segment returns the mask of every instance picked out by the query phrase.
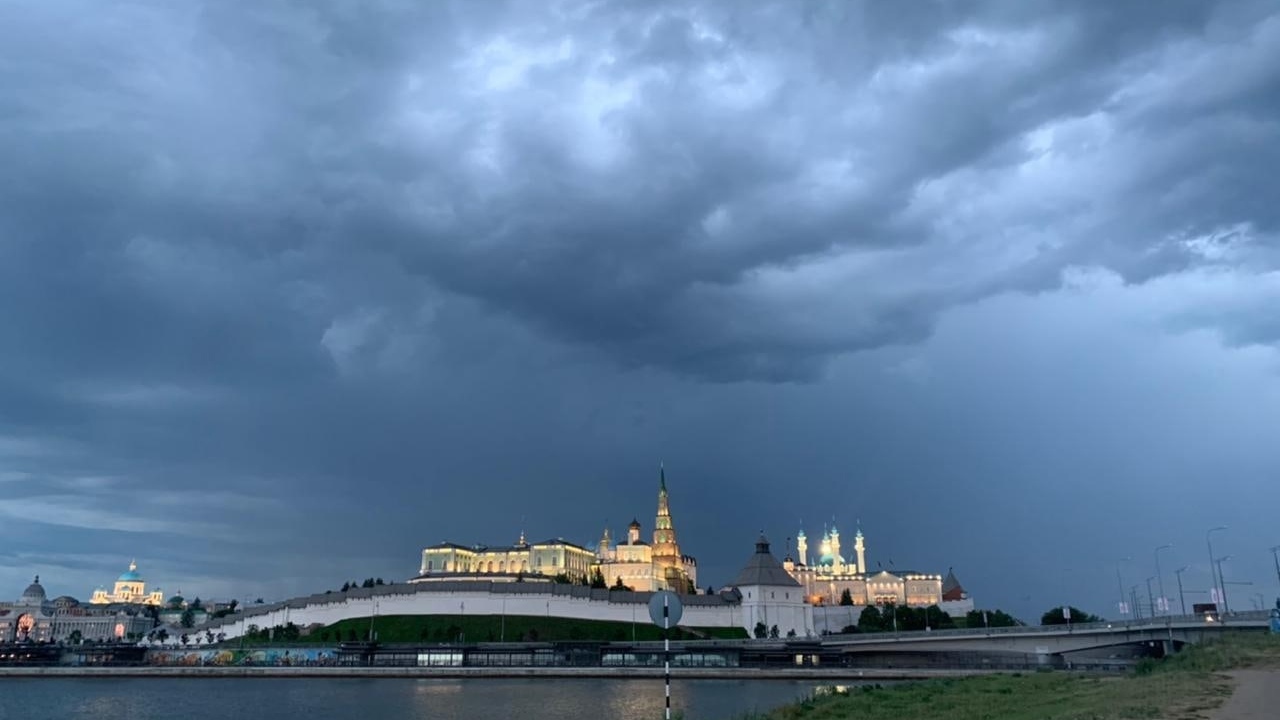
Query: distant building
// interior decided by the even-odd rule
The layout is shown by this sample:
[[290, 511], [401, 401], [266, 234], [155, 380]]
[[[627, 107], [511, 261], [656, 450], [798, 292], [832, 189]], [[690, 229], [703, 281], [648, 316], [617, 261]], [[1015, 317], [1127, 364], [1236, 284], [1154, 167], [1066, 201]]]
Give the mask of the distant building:
[[847, 560], [841, 553], [840, 532], [833, 526], [825, 530], [816, 553], [811, 554], [803, 528], [796, 536], [796, 558], [786, 557], [782, 566], [804, 589], [810, 603], [817, 605], [835, 605], [841, 603], [846, 592], [854, 605], [860, 606], [892, 604], [919, 607], [938, 605], [951, 615], [963, 615], [973, 604], [950, 572], [947, 580], [954, 583], [951, 594], [955, 596], [955, 602], [944, 602], [944, 578], [940, 575], [910, 570], [880, 570], [872, 573], [867, 565], [865, 537], [859, 528], [855, 536], [854, 548], [855, 558]]
[[61, 596], [49, 602], [37, 576], [14, 603], [0, 603], [0, 642], [17, 642], [24, 643], [94, 641], [140, 639], [154, 627], [155, 623], [142, 606], [136, 604], [126, 605], [86, 606], [70, 596]]
[[696, 560], [680, 551], [670, 509], [664, 470], [660, 470], [658, 503], [652, 544], [641, 540], [641, 524], [635, 520], [630, 524], [625, 541], [614, 544], [608, 527], [594, 550], [558, 538], [530, 544], [522, 533], [515, 545], [468, 545], [446, 542], [423, 548], [418, 576], [408, 581], [414, 583], [455, 580], [508, 581], [548, 580], [562, 574], [573, 582], [587, 581], [598, 570], [610, 587], [619, 583], [637, 592], [668, 589], [686, 593], [695, 592], [697, 585]]
[[148, 593], [146, 589], [146, 582], [138, 572], [136, 561], [131, 561], [128, 570], [119, 576], [111, 593], [100, 587], [93, 592], [89, 603], [96, 605], [105, 605], [114, 603], [159, 606], [164, 605], [164, 598], [162, 590], [158, 588]]

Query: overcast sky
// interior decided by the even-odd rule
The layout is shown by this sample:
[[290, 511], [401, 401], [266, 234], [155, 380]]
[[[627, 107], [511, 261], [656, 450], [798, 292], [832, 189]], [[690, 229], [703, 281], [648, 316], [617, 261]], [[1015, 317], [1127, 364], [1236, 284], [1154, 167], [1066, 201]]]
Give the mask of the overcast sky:
[[1226, 569], [1235, 607], [1278, 594], [1270, 547], [1280, 540], [1280, 7], [1270, 0], [1223, 2], [557, 2], [34, 0], [0, 5], [0, 597], [16, 597], [37, 572], [50, 593], [86, 597], [136, 558], [148, 580], [187, 595], [281, 598], [372, 576], [410, 578], [425, 544], [561, 537], [585, 544], [637, 517], [651, 533], [659, 463], [665, 463], [681, 549], [699, 558], [701, 586], [728, 583], [763, 528], [776, 545], [834, 521], [849, 544], [860, 521], [873, 567], [957, 573], [979, 604], [1033, 616], [1063, 600], [1114, 617], [1118, 571], [1143, 597], [1159, 544], [1167, 594], [1181, 565], [1187, 590], [1208, 588], [1208, 527]]

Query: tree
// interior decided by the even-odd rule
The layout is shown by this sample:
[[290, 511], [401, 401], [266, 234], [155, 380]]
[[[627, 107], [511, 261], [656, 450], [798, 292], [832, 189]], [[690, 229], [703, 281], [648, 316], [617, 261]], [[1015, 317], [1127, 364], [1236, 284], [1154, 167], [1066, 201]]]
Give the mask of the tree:
[[754, 637], [758, 639], [762, 639], [766, 637], [768, 632], [767, 627], [763, 621], [756, 623], [754, 627]]
[[201, 600], [197, 596], [193, 601], [190, 606], [194, 610], [204, 609], [203, 608]]
[[180, 623], [183, 628], [191, 628], [194, 624], [194, 611], [190, 606], [189, 608], [184, 609], [180, 618]]
[[162, 643], [166, 642], [169, 637], [167, 630], [162, 628], [157, 631], [156, 638]]
[[75, 645], [81, 644], [83, 638], [82, 634], [80, 630], [73, 630], [68, 637], [68, 643]]
[[238, 605], [238, 600], [232, 599], [228, 606], [231, 611], [235, 612]]
[[715, 593], [713, 586], [709, 585], [708, 585], [706, 590], [706, 594], [709, 595], [714, 595]]
[[370, 588], [374, 587], [374, 578], [368, 578], [361, 584], [361, 588]]
[[553, 583], [560, 584], [572, 584], [570, 577], [564, 572], [555, 574], [552, 579]]
[[969, 628], [994, 627], [1013, 627], [1023, 624], [1009, 614], [1001, 610], [980, 610], [976, 609], [966, 613], [966, 621]]
[[1069, 620], [1063, 611], [1063, 606], [1058, 606], [1044, 613], [1041, 619], [1041, 626], [1071, 624], [1089, 623], [1100, 622], [1101, 618], [1081, 610], [1073, 606], [1066, 606], [1069, 611]]
[[779, 628], [775, 623], [770, 629], [769, 633], [769, 637], [776, 640], [779, 636]]
[[385, 584], [383, 579], [379, 577], [375, 579], [375, 585], [377, 586], [381, 586]]
[[621, 576], [617, 576], [615, 583], [612, 587], [611, 590], [628, 591], [633, 591], [633, 588], [624, 584], [622, 580]]
[[844, 606], [852, 606], [854, 603], [850, 590], [846, 587], [842, 592], [840, 598], [839, 605]]
[[857, 623], [857, 627], [860, 632], [878, 632], [884, 630], [884, 619], [880, 609], [874, 606], [867, 606], [862, 612]]
[[182, 634], [180, 637], [180, 641], [183, 646], [187, 646], [190, 640], [189, 636], [186, 634]]
[[607, 583], [600, 568], [598, 567], [592, 571], [590, 582], [590, 587], [594, 589], [607, 589]]
[[794, 638], [798, 635], [797, 634], [794, 628], [790, 629], [789, 629], [786, 635], [787, 638]]

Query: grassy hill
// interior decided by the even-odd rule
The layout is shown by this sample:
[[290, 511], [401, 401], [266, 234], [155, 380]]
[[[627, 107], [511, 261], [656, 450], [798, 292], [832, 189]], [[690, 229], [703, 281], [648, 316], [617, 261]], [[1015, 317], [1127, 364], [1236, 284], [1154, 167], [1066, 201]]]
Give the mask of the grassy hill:
[[[650, 623], [647, 617], [637, 619], [637, 623], [585, 620], [554, 617], [506, 615], [505, 620], [499, 615], [390, 615], [376, 617], [373, 621], [373, 630], [379, 642], [448, 642], [461, 640], [468, 643], [508, 641], [603, 641], [662, 640], [662, 631]], [[369, 618], [347, 619], [315, 630], [300, 639], [304, 642], [323, 643], [367, 639], [370, 628]], [[740, 628], [677, 628], [672, 631], [671, 639], [746, 638], [747, 632]]]

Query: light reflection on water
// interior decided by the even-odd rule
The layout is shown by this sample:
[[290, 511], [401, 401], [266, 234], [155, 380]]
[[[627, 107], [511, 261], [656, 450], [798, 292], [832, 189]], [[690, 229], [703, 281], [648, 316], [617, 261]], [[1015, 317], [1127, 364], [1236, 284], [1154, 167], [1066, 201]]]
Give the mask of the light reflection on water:
[[[178, 716], [192, 720], [254, 719], [289, 720], [381, 720], [479, 720], [597, 718], [620, 720], [661, 718], [664, 700], [661, 680], [579, 679], [470, 679], [462, 680], [400, 679], [90, 678], [10, 678], [3, 681], [5, 692], [0, 694], [0, 720], [75, 720], [88, 719], [169, 720]], [[671, 706], [689, 720], [728, 720], [747, 712], [767, 710], [815, 693], [815, 683], [759, 680], [673, 681]]]

